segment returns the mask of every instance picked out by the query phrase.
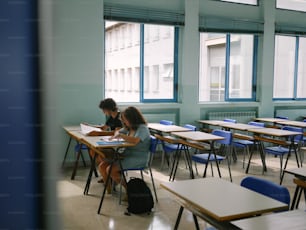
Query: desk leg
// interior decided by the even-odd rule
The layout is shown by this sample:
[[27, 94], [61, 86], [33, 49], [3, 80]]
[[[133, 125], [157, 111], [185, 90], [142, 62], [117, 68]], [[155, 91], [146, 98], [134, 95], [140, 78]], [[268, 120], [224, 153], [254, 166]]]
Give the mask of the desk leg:
[[175, 225], [174, 230], [177, 230], [179, 225], [180, 221], [184, 208], [182, 205], [179, 210], [179, 211], [176, 221]]
[[90, 186], [92, 175], [92, 174], [95, 169], [95, 166], [96, 162], [95, 164], [97, 154], [95, 152], [94, 156], [91, 161], [91, 166], [87, 180], [86, 185], [84, 191], [83, 195], [84, 193], [84, 195], [88, 195], [88, 193]]
[[197, 217], [194, 213], [193, 215], [194, 222], [195, 224], [196, 230], [199, 230], [200, 229], [199, 226], [198, 222]]
[[72, 139], [71, 136], [69, 138], [68, 145], [67, 145], [64, 157], [62, 164], [62, 168], [64, 166], [68, 152], [71, 142]]
[[99, 206], [97, 213], [100, 214], [100, 213], [102, 206], [105, 195], [107, 188], [107, 187], [110, 182], [110, 175], [112, 171], [113, 163], [114, 165], [115, 160], [111, 162], [109, 173], [108, 173], [106, 181], [104, 187], [102, 195]]
[[[82, 155], [82, 152], [81, 147], [80, 147], [77, 153], [77, 157], [75, 163], [71, 177], [71, 180], [74, 180], [77, 170], [80, 156]], [[79, 145], [81, 145], [80, 143]]]
[[174, 181], [177, 170], [178, 165], [179, 163], [182, 147], [182, 145], [180, 144], [178, 144], [175, 154], [173, 161], [173, 163], [171, 169], [169, 179], [169, 181]]
[[259, 150], [262, 163], [263, 167], [263, 173], [262, 171], [263, 175], [265, 171], [266, 173], [267, 169], [265, 159], [265, 155], [263, 143], [260, 141], [259, 146]]
[[190, 177], [192, 179], [194, 179], [194, 175], [192, 165], [192, 163], [189, 151], [188, 146], [183, 145], [185, 157], [187, 161], [188, 169], [189, 167]]

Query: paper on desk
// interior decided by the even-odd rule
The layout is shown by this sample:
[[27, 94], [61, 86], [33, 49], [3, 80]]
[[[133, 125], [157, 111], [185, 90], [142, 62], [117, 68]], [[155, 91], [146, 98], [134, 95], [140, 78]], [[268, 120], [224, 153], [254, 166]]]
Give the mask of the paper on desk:
[[96, 127], [91, 126], [83, 124], [82, 122], [80, 125], [82, 134], [86, 135], [93, 131], [96, 131], [101, 132], [101, 129]]
[[111, 136], [104, 136], [100, 138], [102, 139], [101, 140], [105, 142], [124, 142], [124, 139], [122, 138], [115, 138], [111, 139], [110, 140]]

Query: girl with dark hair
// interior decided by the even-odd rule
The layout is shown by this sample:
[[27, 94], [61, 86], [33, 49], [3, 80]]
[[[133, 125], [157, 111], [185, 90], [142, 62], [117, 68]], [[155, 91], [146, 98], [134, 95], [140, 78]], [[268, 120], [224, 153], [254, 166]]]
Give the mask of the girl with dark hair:
[[[124, 126], [123, 128], [115, 132], [114, 136], [111, 138], [121, 138], [128, 142], [135, 144], [135, 146], [131, 147], [127, 147], [122, 154], [123, 158], [121, 161], [121, 165], [123, 169], [139, 167], [146, 167], [148, 163], [149, 150], [150, 144], [150, 133], [145, 120], [142, 114], [137, 108], [133, 107], [129, 107], [121, 113], [121, 119]], [[121, 175], [119, 162], [117, 162], [113, 165], [111, 173], [110, 171], [110, 161], [102, 161], [99, 166], [99, 170], [105, 182], [108, 174], [109, 173], [111, 177], [116, 183], [120, 183], [121, 179]], [[108, 186], [107, 190], [109, 194], [112, 188]], [[126, 184], [122, 185], [126, 188]]]

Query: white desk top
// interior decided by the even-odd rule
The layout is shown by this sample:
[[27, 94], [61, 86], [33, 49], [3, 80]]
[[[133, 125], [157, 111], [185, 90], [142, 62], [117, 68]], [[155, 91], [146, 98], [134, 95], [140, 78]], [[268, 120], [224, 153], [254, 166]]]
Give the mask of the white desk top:
[[77, 131], [81, 130], [80, 125], [75, 125], [71, 126], [63, 126], [63, 129], [68, 132], [71, 131]]
[[298, 135], [302, 133], [290, 131], [286, 130], [270, 128], [260, 128], [262, 129], [254, 128], [250, 128], [252, 129], [248, 129], [247, 131], [255, 133], [267, 135], [281, 137], [285, 137], [287, 136]]
[[157, 123], [148, 123], [148, 127], [149, 129], [153, 129], [158, 131], [168, 133], [173, 132], [177, 132], [190, 131], [190, 129], [183, 127], [175, 125], [165, 125]]
[[283, 120], [281, 121], [276, 122], [276, 123], [284, 125], [293, 126], [302, 128], [306, 128], [306, 122], [299, 121]]
[[269, 122], [273, 123], [281, 121], [284, 121], [286, 119], [274, 118], [255, 118], [254, 120], [258, 121]]
[[232, 129], [244, 131], [248, 131], [250, 129], [261, 129], [265, 127], [256, 126], [242, 123], [236, 123], [226, 122], [221, 124], [222, 127]]
[[182, 200], [187, 204], [198, 210], [204, 215], [211, 217], [218, 221], [229, 221], [264, 213], [271, 212], [278, 210], [284, 210], [288, 208], [286, 204], [255, 192], [235, 184], [219, 178], [205, 178], [201, 179], [197, 179], [164, 183], [161, 184], [162, 187]]
[[223, 140], [224, 138], [219, 136], [203, 132], [199, 131], [190, 131], [188, 132], [171, 132], [171, 134], [179, 137], [185, 139], [195, 141], [210, 141], [219, 140]]
[[225, 123], [229, 123], [230, 122], [225, 122], [221, 120], [198, 120], [199, 123], [211, 125], [219, 126]]
[[286, 169], [284, 170], [286, 173], [293, 174], [294, 176], [301, 177], [302, 177], [306, 179], [306, 167], [302, 167], [298, 168]]
[[306, 212], [301, 210], [296, 210], [292, 211], [288, 211], [286, 212], [277, 213], [256, 217], [230, 222], [234, 225], [244, 230], [257, 230], [261, 229], [268, 230], [286, 230], [290, 229], [299, 230], [306, 229]]

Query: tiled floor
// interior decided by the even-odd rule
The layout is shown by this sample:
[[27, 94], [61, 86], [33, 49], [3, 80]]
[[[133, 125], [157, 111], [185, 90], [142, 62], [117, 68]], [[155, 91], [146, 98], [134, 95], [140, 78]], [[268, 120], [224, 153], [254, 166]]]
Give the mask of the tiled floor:
[[[62, 219], [63, 229], [69, 229], [73, 230], [84, 229], [132, 229], [173, 229], [179, 207], [171, 195], [159, 186], [160, 182], [168, 181], [168, 169], [160, 170], [160, 159], [156, 157], [153, 163], [153, 174], [156, 182], [159, 202], [155, 204], [154, 211], [151, 215], [135, 215], [127, 216], [123, 214], [128, 204], [123, 203], [122, 205], [118, 205], [118, 194], [106, 195], [103, 205], [101, 215], [96, 214], [98, 207], [103, 187], [102, 184], [97, 183], [98, 178], [93, 178], [88, 197], [83, 195], [83, 191], [89, 169], [80, 167], [77, 173], [75, 180], [70, 181], [71, 168], [67, 168], [63, 170], [61, 179], [58, 182], [58, 197]], [[267, 156], [267, 162], [268, 170], [263, 176], [260, 159], [255, 157], [250, 168], [249, 175], [259, 176], [279, 183], [279, 159], [272, 156]], [[242, 178], [246, 176], [242, 168], [241, 155], [238, 155], [238, 161], [232, 165], [233, 183], [239, 184]], [[179, 229], [194, 229], [194, 225], [192, 216], [190, 212], [184, 211]], [[177, 175], [176, 180], [180, 180], [189, 179], [189, 174], [185, 166], [184, 161], [181, 161]], [[288, 188], [292, 197], [295, 188], [293, 184], [291, 175], [286, 175], [282, 184]], [[221, 166], [221, 173], [223, 178], [229, 180], [228, 171], [225, 161]], [[292, 168], [296, 167], [295, 158], [291, 157], [287, 168]], [[203, 229], [208, 225], [199, 219], [200, 228]], [[203, 166], [198, 165], [198, 169], [201, 175], [203, 171]], [[305, 204], [303, 199], [299, 208], [305, 209]], [[150, 178], [145, 173], [145, 180], [150, 183]], [[141, 176], [136, 173], [129, 173], [129, 176]], [[208, 169], [208, 176], [211, 176], [211, 171]], [[215, 168], [215, 176], [218, 174]]]

